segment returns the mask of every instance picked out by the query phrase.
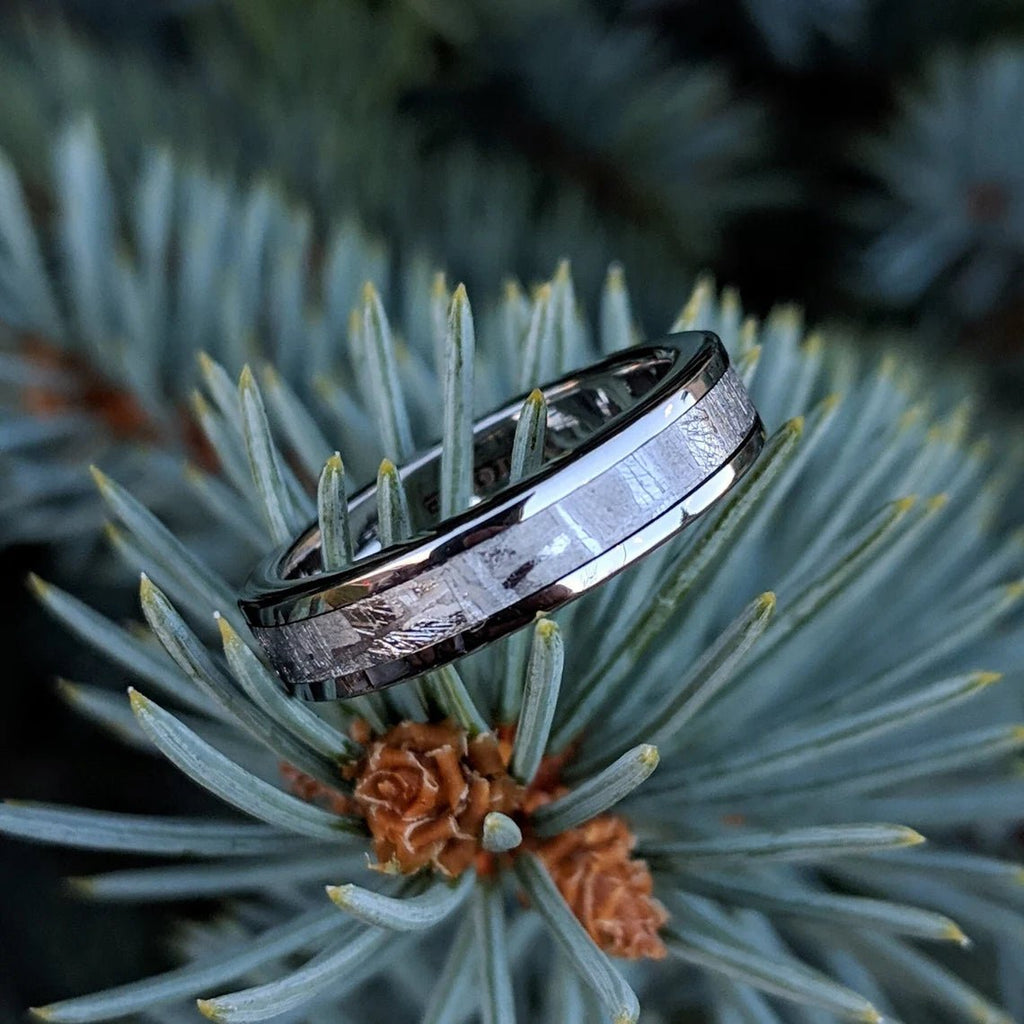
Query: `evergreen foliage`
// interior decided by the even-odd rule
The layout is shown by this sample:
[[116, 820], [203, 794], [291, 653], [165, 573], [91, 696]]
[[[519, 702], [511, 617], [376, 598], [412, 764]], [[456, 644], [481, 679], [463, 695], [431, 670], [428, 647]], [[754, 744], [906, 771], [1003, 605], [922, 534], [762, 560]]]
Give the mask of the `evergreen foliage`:
[[[1019, 841], [1024, 549], [1012, 499], [1022, 478], [1021, 448], [970, 375], [859, 331], [805, 332], [798, 308], [778, 305], [760, 322], [702, 277], [674, 319], [665, 314], [701, 262], [740, 270], [759, 299], [778, 288], [874, 314], [883, 304], [920, 335], [942, 341], [989, 325], [1012, 343], [1019, 263], [1020, 47], [938, 55], [923, 79], [911, 60], [891, 78], [916, 85], [892, 115], [847, 105], [820, 153], [789, 159], [787, 109], [763, 68], [813, 92], [823, 53], [879, 62], [880, 5], [806, 2], [786, 25], [755, 0], [730, 13], [767, 40], [757, 60], [715, 50], [714, 34], [664, 3], [313, 3], [299, 20], [279, 2], [164, 7], [157, 24], [176, 33], [174, 60], [142, 17], [131, 42], [64, 28], [23, 9], [0, 42], [0, 542], [57, 544], [62, 581], [31, 586], [60, 627], [110, 663], [106, 677], [60, 686], [73, 708], [138, 749], [159, 753], [230, 808], [217, 817], [137, 815], [13, 801], [0, 805], [0, 830], [30, 840], [155, 859], [73, 882], [84, 897], [138, 904], [215, 898], [225, 913], [183, 931], [179, 967], [158, 977], [37, 1010], [50, 1020], [195, 1019], [195, 1006], [219, 1020], [582, 1022], [643, 1020], [1005, 1022], [1024, 1017]], [[241, 624], [233, 596], [257, 557], [318, 516], [334, 566], [351, 559], [344, 494], [377, 476], [385, 534], [396, 541], [418, 527], [393, 467], [426, 442], [445, 437], [443, 507], [454, 512], [470, 500], [462, 442], [473, 416], [559, 372], [671, 328], [718, 331], [772, 432], [766, 452], [738, 491], [685, 535], [576, 605], [447, 671], [373, 699], [314, 709], [286, 697]], [[448, 717], [470, 736], [518, 723], [508, 771], [525, 786], [560, 754], [566, 791], [530, 813], [530, 835], [548, 840], [612, 814], [651, 868], [668, 959], [621, 963], [606, 956], [512, 816], [488, 814], [480, 843], [501, 870], [451, 882], [430, 871], [403, 880], [367, 870], [366, 822], [321, 797], [364, 752], [364, 730]], [[795, 203], [842, 180], [845, 190], [829, 245], [786, 265], [803, 236], [785, 229]], [[141, 576], [142, 621], [120, 625], [89, 602], [100, 577], [123, 588], [124, 568]], [[512, 460], [517, 476], [531, 473], [542, 449], [544, 402], [528, 396]], [[954, 16], [917, 35], [920, 57], [953, 29]], [[1014, 11], [986, 11], [985, 27], [1013, 24]]]
[[1021, 303], [1021, 273], [1024, 262], [1024, 208], [1020, 199], [1024, 183], [1024, 158], [1019, 127], [1024, 121], [1024, 49], [1005, 45], [975, 55], [945, 54], [933, 61], [924, 84], [902, 94], [899, 114], [884, 135], [863, 146], [865, 163], [878, 179], [879, 189], [873, 203], [864, 207], [877, 236], [864, 253], [863, 286], [873, 298], [897, 307], [926, 302], [933, 312], [967, 323], [976, 322], [997, 309], [1014, 308]]
[[[479, 997], [487, 1020], [636, 1020], [636, 1000], [671, 1020], [685, 1002], [673, 960], [702, 968], [688, 994], [726, 1020], [752, 1006], [761, 1020], [789, 1020], [788, 1000], [825, 1019], [932, 1021], [936, 1012], [1004, 1022], [1019, 992], [999, 989], [997, 964], [1019, 961], [1016, 866], [998, 859], [1002, 823], [1013, 822], [1021, 788], [1008, 760], [1024, 741], [1011, 716], [1020, 703], [1019, 672], [1006, 681], [977, 665], [1012, 667], [1021, 629], [1021, 542], [993, 527], [1002, 493], [992, 445], [970, 444], [969, 408], [930, 409], [927, 375], [889, 354], [880, 359], [803, 331], [796, 311], [780, 308], [761, 326], [744, 318], [736, 297], [700, 284], [672, 326], [713, 328], [723, 335], [774, 432], [762, 460], [737, 492], [686, 537], [555, 618], [567, 639], [563, 667], [538, 651], [551, 627], [541, 622], [526, 675], [511, 642], [470, 657], [440, 685], [400, 687], [376, 699], [314, 709], [288, 700], [245, 640], [232, 595], [253, 554], [234, 540], [239, 520], [264, 550], [315, 514], [295, 467], [338, 464], [311, 411], [293, 396], [271, 426], [260, 384], [244, 367], [237, 392], [212, 357], [204, 362], [208, 438], [223, 468], [227, 515], [211, 515], [208, 530], [230, 554], [224, 571], [212, 570], [112, 479], [96, 474], [117, 549], [142, 576], [142, 612], [168, 658], [146, 638], [112, 623], [49, 583], [34, 584], [46, 608], [160, 700], [130, 690], [134, 721], [108, 690], [77, 685], [68, 691], [87, 715], [158, 749], [197, 782], [260, 824], [127, 817], [43, 806], [4, 804], [0, 825], [16, 836], [118, 850], [199, 857], [199, 863], [126, 870], [77, 883], [93, 898], [135, 900], [230, 896], [237, 927], [200, 929], [186, 966], [150, 981], [44, 1008], [47, 1020], [93, 1020], [146, 1011], [159, 1017], [189, 996], [212, 1018], [244, 1021], [336, 1011], [354, 1019], [465, 1019]], [[279, 762], [339, 787], [337, 763], [357, 755], [345, 723], [363, 713], [380, 730], [400, 720], [449, 715], [475, 734], [521, 713], [524, 732], [512, 763], [524, 779], [536, 770], [537, 751], [568, 751], [568, 793], [536, 812], [538, 834], [558, 835], [616, 806], [635, 832], [671, 918], [665, 936], [671, 961], [629, 968], [628, 979], [593, 945], [532, 853], [515, 857], [515, 877], [533, 909], [511, 902], [512, 875], [455, 888], [426, 876], [426, 891], [366, 872], [361, 822], [283, 792]], [[478, 382], [515, 381], [531, 312], [513, 290], [476, 326], [462, 288], [456, 290], [442, 340], [409, 330], [406, 356], [374, 288], [360, 296], [348, 354], [371, 415], [364, 428], [376, 453], [398, 454], [441, 428], [452, 445], [470, 415], [448, 348], [475, 334]], [[620, 268], [609, 274], [598, 331], [581, 318], [565, 267], [533, 301], [566, 310], [541, 322], [537, 364], [551, 368], [627, 344], [641, 329], [633, 320]], [[402, 383], [405, 360], [423, 365], [424, 409]], [[965, 931], [975, 948], [936, 958], [931, 943], [966, 944]], [[408, 322], [434, 323], [429, 292]], [[568, 988], [550, 1007], [536, 993]], [[442, 970], [439, 952], [451, 945], [457, 959]], [[323, 425], [345, 453], [345, 430]], [[483, 987], [469, 984], [479, 956]], [[386, 485], [381, 518], [393, 521]]]

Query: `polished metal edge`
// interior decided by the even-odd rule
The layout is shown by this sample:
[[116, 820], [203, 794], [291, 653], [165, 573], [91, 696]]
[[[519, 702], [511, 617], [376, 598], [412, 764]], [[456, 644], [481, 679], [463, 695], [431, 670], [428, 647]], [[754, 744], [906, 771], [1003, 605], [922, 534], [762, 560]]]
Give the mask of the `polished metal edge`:
[[[538, 612], [553, 610], [622, 569], [678, 531], [735, 483], [760, 451], [764, 433], [741, 384], [730, 370], [696, 402], [677, 396], [685, 407], [681, 415], [672, 415], [672, 400], [659, 402], [664, 422], [654, 434], [641, 416], [631, 424], [646, 440], [617, 436], [614, 456], [603, 443], [604, 469], [584, 480], [562, 480], [561, 500], [540, 501], [526, 513], [533, 491], [519, 496], [516, 515], [502, 525], [485, 516], [489, 534], [432, 562], [413, 561], [409, 577], [394, 572], [390, 589], [358, 596], [333, 611], [270, 628], [253, 623], [254, 632], [286, 682], [300, 695], [313, 700], [349, 696], [381, 688], [467, 653], [530, 621]], [[558, 475], [573, 477], [571, 461]]]

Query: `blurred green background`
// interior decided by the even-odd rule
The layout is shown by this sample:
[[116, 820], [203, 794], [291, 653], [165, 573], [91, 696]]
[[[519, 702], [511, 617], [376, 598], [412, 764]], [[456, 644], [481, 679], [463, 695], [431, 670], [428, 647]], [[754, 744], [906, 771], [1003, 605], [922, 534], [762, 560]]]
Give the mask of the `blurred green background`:
[[[482, 296], [494, 294], [508, 273], [529, 284], [569, 256], [583, 298], [593, 301], [610, 258], [621, 259], [646, 322], [667, 322], [698, 272], [740, 287], [747, 307], [762, 313], [777, 300], [801, 303], [810, 321], [856, 322], [877, 333], [899, 332], [941, 359], [967, 360], [982, 368], [994, 399], [1019, 407], [1024, 398], [1024, 4], [995, 0], [720, 0], [622, 0], [612, 3], [581, 0], [65, 0], [0, 4], [0, 146], [21, 174], [40, 221], [47, 221], [52, 138], [69, 116], [92, 112], [116, 181], [129, 181], [145, 147], [163, 143], [233, 183], [272, 179], [311, 210], [311, 236], [350, 215], [405, 254], [419, 253]], [[203, 806], [203, 797], [150, 757], [122, 751], [66, 709], [53, 694], [53, 674], [73, 675], [86, 659], [30, 603], [20, 582], [27, 568], [60, 577], [47, 548], [21, 548], [3, 553], [0, 628], [6, 683], [0, 691], [0, 793], [123, 810], [165, 811]], [[103, 859], [6, 843], [0, 846], [0, 1019], [20, 1019], [26, 1005], [136, 976], [162, 960], [172, 911], [82, 906], [62, 893], [60, 877], [95, 869]], [[107, 611], [128, 615], [108, 593]]]

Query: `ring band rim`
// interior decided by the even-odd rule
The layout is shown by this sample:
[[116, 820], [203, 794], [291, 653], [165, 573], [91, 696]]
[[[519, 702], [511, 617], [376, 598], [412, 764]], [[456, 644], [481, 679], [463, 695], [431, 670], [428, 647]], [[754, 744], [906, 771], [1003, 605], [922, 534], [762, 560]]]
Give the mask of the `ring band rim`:
[[[458, 553], [472, 551], [474, 531], [501, 531], [550, 508], [591, 480], [599, 478], [687, 414], [730, 373], [728, 357], [718, 338], [709, 332], [687, 332], [619, 353], [592, 366], [566, 375], [540, 389], [547, 395], [562, 389], [581, 388], [583, 381], [606, 368], [676, 357], [663, 378], [576, 448], [522, 482], [502, 488], [473, 507], [439, 523], [430, 530], [337, 572], [289, 579], [281, 574], [302, 561], [301, 551], [316, 550], [317, 523], [261, 564], [252, 577], [239, 604], [248, 622], [292, 693], [310, 700], [334, 699], [380, 689], [465, 655], [529, 623], [540, 613], [553, 611], [623, 569], [680, 531], [741, 478], [763, 448], [765, 429], [740, 385], [751, 421], [741, 441], [695, 484], [641, 526], [556, 580], [543, 585], [445, 637], [438, 637], [416, 651], [403, 651], [345, 673], [335, 663], [329, 677], [297, 678], [272, 652], [287, 627], [328, 616], [377, 593], [383, 594]], [[518, 414], [522, 399], [506, 404], [474, 423], [474, 439], [481, 428]], [[438, 445], [402, 466], [402, 474], [413, 473], [437, 457]], [[350, 506], [375, 492], [374, 484], [350, 498]], [[327, 607], [310, 614], [310, 602], [328, 603]]]

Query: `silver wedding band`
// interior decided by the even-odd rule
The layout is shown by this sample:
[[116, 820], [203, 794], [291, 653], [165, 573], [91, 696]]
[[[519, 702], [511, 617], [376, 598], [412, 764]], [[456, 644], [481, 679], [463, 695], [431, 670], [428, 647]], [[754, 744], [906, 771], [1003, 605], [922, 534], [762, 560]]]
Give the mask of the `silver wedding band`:
[[353, 566], [328, 574], [321, 570], [319, 526], [314, 524], [255, 570], [239, 604], [253, 632], [288, 689], [303, 699], [326, 700], [366, 694], [448, 663], [529, 623], [540, 613], [554, 610], [625, 568], [684, 528], [735, 485], [757, 458], [765, 441], [762, 424], [718, 337], [708, 332], [685, 332], [621, 352], [541, 388], [548, 404], [544, 466], [529, 478], [509, 485], [510, 454], [522, 397], [476, 422], [474, 429], [475, 504], [465, 512], [437, 523], [440, 445], [400, 467], [414, 523], [435, 523], [409, 541], [381, 550], [377, 535], [375, 485], [350, 498], [349, 515], [357, 550]]

